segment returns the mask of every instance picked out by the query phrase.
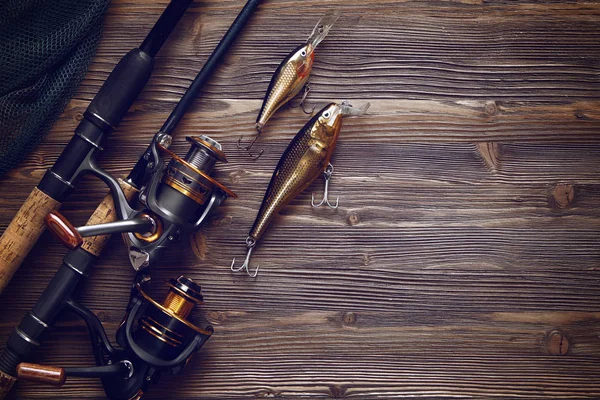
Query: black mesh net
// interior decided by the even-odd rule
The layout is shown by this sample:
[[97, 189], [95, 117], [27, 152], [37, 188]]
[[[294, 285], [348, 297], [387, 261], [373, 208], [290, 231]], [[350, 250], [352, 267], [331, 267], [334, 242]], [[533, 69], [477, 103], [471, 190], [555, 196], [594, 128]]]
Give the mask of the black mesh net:
[[82, 80], [95, 52], [101, 34], [102, 22], [109, 0], [0, 0], [0, 176], [11, 168], [33, 149], [59, 116]]

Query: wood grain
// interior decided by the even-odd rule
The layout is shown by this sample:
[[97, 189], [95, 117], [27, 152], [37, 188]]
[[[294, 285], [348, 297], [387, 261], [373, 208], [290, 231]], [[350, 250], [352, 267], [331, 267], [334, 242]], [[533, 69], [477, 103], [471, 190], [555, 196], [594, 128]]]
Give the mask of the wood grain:
[[[207, 318], [216, 332], [179, 377], [165, 376], [147, 392], [147, 399], [328, 398], [388, 399], [401, 398], [593, 399], [600, 397], [600, 36], [599, 2], [411, 1], [371, 0], [361, 1], [265, 1], [175, 133], [174, 151], [186, 153], [185, 135], [207, 134], [222, 143], [230, 163], [217, 165], [215, 176], [240, 196], [226, 201], [195, 236], [166, 251], [163, 263], [152, 271], [154, 289], [160, 298], [165, 292], [161, 281], [184, 273], [202, 285], [205, 303], [193, 318]], [[256, 280], [229, 271], [230, 258], [244, 256], [244, 243], [273, 170], [284, 148], [308, 118], [299, 109], [283, 109], [274, 116], [255, 146], [266, 151], [256, 163], [235, 147], [240, 133], [250, 140], [265, 89], [279, 61], [309, 34], [317, 19], [333, 8], [344, 11], [338, 23], [317, 50], [308, 105], [346, 99], [359, 106], [371, 101], [368, 115], [346, 119], [334, 157], [330, 193], [341, 196], [339, 210], [310, 208], [310, 192], [323, 193], [320, 178], [278, 216], [254, 253], [253, 263], [262, 269]], [[195, 3], [157, 59], [156, 70], [142, 96], [107, 143], [99, 162], [118, 177], [128, 173], [242, 5], [239, 0], [209, 0]], [[112, 0], [98, 54], [80, 90], [43, 144], [19, 166], [0, 180], [0, 189], [13, 195], [0, 197], [0, 226], [4, 227], [69, 139], [78, 118], [122, 54], [139, 43], [167, 1]], [[121, 239], [115, 236], [78, 297], [101, 318], [111, 339], [122, 319], [134, 274]], [[0, 299], [0, 343], [31, 307], [62, 261], [65, 249], [45, 233]], [[56, 366], [81, 366], [93, 364], [86, 328], [72, 315], [66, 313], [48, 337], [33, 361]], [[12, 398], [104, 398], [100, 382], [73, 378], [59, 390], [19, 381]], [[107, 189], [94, 178], [84, 178], [62, 208], [74, 225], [83, 224], [105, 195]]]

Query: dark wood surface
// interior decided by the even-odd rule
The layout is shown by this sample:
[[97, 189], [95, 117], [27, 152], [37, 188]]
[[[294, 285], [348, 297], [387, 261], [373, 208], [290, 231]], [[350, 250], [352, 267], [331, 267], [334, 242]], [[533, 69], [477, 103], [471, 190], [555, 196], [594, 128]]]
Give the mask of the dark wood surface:
[[[202, 283], [206, 303], [202, 311], [215, 327], [215, 334], [179, 377], [166, 376], [148, 392], [147, 399], [181, 399], [350, 397], [357, 398], [600, 398], [600, 2], [410, 1], [265, 1], [177, 132], [175, 151], [186, 152], [185, 135], [206, 133], [221, 142], [231, 162], [218, 167], [217, 177], [239, 194], [239, 200], [228, 200], [193, 239], [169, 250], [153, 274], [156, 282], [185, 273]], [[256, 280], [229, 271], [230, 258], [244, 256], [244, 241], [280, 154], [307, 118], [298, 108], [279, 111], [256, 146], [267, 150], [255, 163], [234, 145], [240, 133], [249, 136], [271, 75], [282, 58], [306, 38], [321, 15], [332, 8], [344, 13], [317, 52], [308, 104], [347, 99], [358, 105], [371, 101], [369, 116], [346, 119], [335, 156], [331, 193], [340, 196], [339, 210], [310, 208], [310, 191], [323, 192], [321, 179], [283, 211], [255, 252], [253, 262], [262, 268]], [[158, 58], [156, 71], [144, 93], [107, 144], [101, 164], [117, 175], [125, 174], [157, 130], [243, 4], [240, 0], [196, 1]], [[24, 199], [62, 150], [88, 103], [121, 55], [140, 43], [167, 1], [115, 0], [108, 11], [104, 35], [94, 62], [77, 95], [47, 138], [22, 164], [0, 180], [0, 228], [4, 229]], [[66, 251], [46, 232], [0, 299], [0, 342], [4, 343], [11, 330], [29, 310], [58, 267]], [[91, 277], [82, 288], [80, 299], [101, 317], [111, 339], [123, 315], [133, 273], [120, 238], [115, 236]], [[93, 364], [85, 326], [68, 314], [52, 331], [34, 361], [60, 366]], [[103, 398], [102, 386], [94, 380], [72, 379], [61, 389], [18, 383], [13, 398]], [[84, 223], [107, 190], [94, 179], [86, 177], [61, 209], [74, 223]]]

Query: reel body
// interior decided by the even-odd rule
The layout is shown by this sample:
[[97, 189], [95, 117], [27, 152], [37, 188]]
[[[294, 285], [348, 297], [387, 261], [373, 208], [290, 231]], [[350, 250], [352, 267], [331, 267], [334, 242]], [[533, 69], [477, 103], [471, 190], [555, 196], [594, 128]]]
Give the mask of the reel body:
[[161, 164], [158, 169], [150, 174], [149, 182], [141, 191], [139, 199], [144, 208], [131, 214], [130, 219], [149, 214], [157, 221], [156, 230], [144, 233], [126, 233], [124, 238], [129, 248], [130, 261], [135, 271], [147, 267], [158, 252], [172, 242], [178, 241], [182, 234], [197, 231], [209, 213], [228, 197], [238, 198], [236, 194], [216, 180], [210, 175], [217, 161], [226, 163], [227, 159], [220, 144], [207, 136], [203, 135], [198, 137], [186, 137], [191, 146], [186, 156], [182, 158], [159, 143], [165, 141], [159, 139], [156, 146], [157, 150], [168, 155], [171, 159], [167, 165]]

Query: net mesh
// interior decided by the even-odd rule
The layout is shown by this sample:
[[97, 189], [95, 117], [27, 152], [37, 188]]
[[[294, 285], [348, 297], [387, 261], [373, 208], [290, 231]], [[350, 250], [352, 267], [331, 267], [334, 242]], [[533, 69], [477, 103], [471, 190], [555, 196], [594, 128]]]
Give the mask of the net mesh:
[[15, 165], [34, 148], [56, 120], [74, 94], [92, 59], [101, 35], [102, 22], [109, 0], [0, 0], [0, 176]]

